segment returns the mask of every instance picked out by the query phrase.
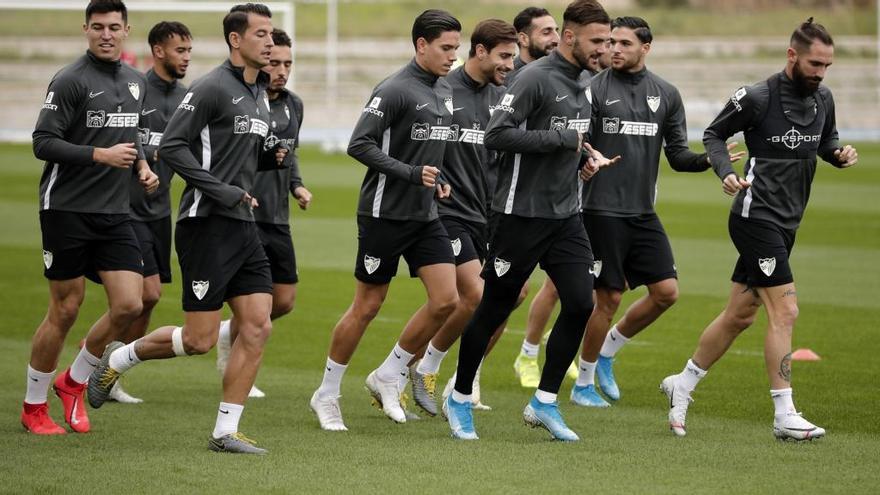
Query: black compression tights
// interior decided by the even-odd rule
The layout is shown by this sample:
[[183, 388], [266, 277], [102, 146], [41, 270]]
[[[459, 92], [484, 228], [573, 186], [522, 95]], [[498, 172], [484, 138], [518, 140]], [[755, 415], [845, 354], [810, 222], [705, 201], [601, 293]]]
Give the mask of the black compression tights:
[[[547, 271], [557, 289], [561, 304], [561, 309], [547, 345], [546, 358], [539, 389], [551, 393], [557, 393], [564, 378], [567, 368], [577, 354], [593, 304], [592, 294], [593, 280], [588, 264], [565, 264], [550, 266]], [[522, 284], [512, 280], [507, 283], [494, 279], [486, 282], [482, 299], [465, 329], [461, 339], [455, 390], [462, 394], [470, 395], [476, 371], [483, 357], [492, 333], [510, 314], [514, 308]]]

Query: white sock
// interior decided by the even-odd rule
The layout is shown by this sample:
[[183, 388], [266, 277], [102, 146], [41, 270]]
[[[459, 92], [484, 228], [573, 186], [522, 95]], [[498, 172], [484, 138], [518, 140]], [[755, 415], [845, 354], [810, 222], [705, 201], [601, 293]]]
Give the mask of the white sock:
[[414, 355], [402, 349], [397, 342], [394, 347], [380, 367], [376, 371], [376, 375], [381, 381], [388, 382], [398, 380], [402, 372], [407, 369], [407, 365], [412, 359]]
[[471, 403], [472, 398], [472, 394], [463, 394], [455, 390], [454, 389], [451, 396], [453, 401], [460, 404], [467, 403]]
[[227, 346], [231, 346], [231, 320], [223, 320], [220, 324], [218, 335], [218, 346], [221, 342]]
[[557, 398], [557, 394], [548, 392], [538, 389], [537, 388], [535, 395], [536, 399], [543, 404], [551, 404], [556, 402]]
[[409, 381], [410, 375], [409, 369], [407, 366], [398, 376], [398, 390], [401, 394], [405, 390], [406, 386]]
[[622, 335], [618, 330], [616, 325], [614, 325], [607, 334], [600, 352], [601, 355], [605, 357], [614, 357], [616, 354], [630, 339]]
[[691, 393], [695, 388], [701, 379], [706, 376], [707, 372], [698, 367], [693, 361], [689, 359], [684, 369], [678, 376], [678, 382], [680, 383], [687, 393]]
[[84, 345], [75, 359], [70, 368], [70, 378], [77, 383], [82, 384], [86, 383], [90, 375], [97, 367], [100, 363], [100, 357], [97, 357], [89, 353], [85, 345]]
[[56, 370], [49, 372], [41, 372], [28, 365], [27, 374], [27, 382], [26, 395], [24, 402], [30, 404], [42, 404], [47, 402], [47, 398], [48, 390]]
[[430, 343], [429, 344], [426, 351], [417, 368], [417, 371], [422, 374], [434, 374], [438, 372], [442, 362], [448, 351], [444, 352], [439, 350]]
[[576, 381], [576, 386], [583, 387], [594, 384], [594, 378], [597, 362], [589, 362], [580, 357], [578, 357], [579, 363], [578, 367], [579, 371], [578, 377]]
[[793, 399], [792, 394], [793, 392], [791, 387], [783, 389], [769, 390], [774, 403], [776, 415], [782, 415], [790, 413], [796, 413], [797, 411], [793, 403]]
[[341, 381], [348, 365], [338, 364], [328, 357], [326, 363], [323, 379], [321, 384], [318, 390], [319, 396], [323, 397], [336, 398], [340, 396]]
[[135, 345], [136, 341], [126, 345], [118, 349], [112, 353], [109, 358], [109, 367], [121, 374], [125, 372], [141, 362], [135, 351]]
[[484, 359], [485, 361], [485, 356], [480, 362], [476, 371], [474, 381], [475, 383], [479, 382], [482, 366]]
[[243, 411], [244, 406], [242, 405], [221, 402], [218, 408], [218, 413], [213, 434], [214, 439], [218, 439], [223, 436], [238, 432], [238, 424]]
[[532, 344], [525, 340], [524, 340], [521, 347], [521, 355], [531, 358], [537, 358], [539, 352], [540, 344]]

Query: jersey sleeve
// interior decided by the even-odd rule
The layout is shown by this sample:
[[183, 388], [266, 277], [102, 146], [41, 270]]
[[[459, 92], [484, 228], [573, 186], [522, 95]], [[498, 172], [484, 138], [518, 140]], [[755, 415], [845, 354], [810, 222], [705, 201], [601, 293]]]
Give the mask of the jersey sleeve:
[[190, 185], [224, 206], [231, 207], [240, 202], [245, 192], [239, 187], [224, 183], [215, 177], [207, 170], [203, 168], [191, 150], [190, 144], [200, 139], [199, 135], [202, 129], [208, 125], [213, 116], [216, 103], [215, 91], [210, 91], [210, 87], [204, 86], [198, 90], [191, 90], [179, 105], [166, 127], [159, 150], [164, 162]]
[[385, 136], [395, 121], [404, 111], [405, 97], [402, 91], [392, 85], [377, 88], [371, 96], [367, 105], [363, 110], [352, 134], [347, 151], [349, 155], [366, 166], [384, 174], [415, 184], [421, 184], [421, 166], [415, 166], [402, 162], [389, 155]]
[[735, 172], [730, 161], [726, 145], [727, 139], [738, 132], [745, 130], [749, 128], [760, 105], [760, 99], [767, 95], [758, 95], [755, 86], [747, 88], [743, 87], [736, 90], [722, 110], [704, 132], [703, 143], [708, 153], [711, 165], [718, 177], [722, 179], [728, 175]]
[[529, 116], [542, 105], [542, 92], [539, 82], [527, 71], [514, 81], [495, 107], [485, 133], [484, 144], [489, 149], [519, 153], [544, 153], [556, 151], [560, 148], [574, 150], [578, 148], [578, 131], [573, 129], [553, 130], [527, 130], [525, 124]]
[[297, 132], [294, 138], [295, 146], [291, 149], [289, 153], [291, 171], [289, 191], [293, 192], [296, 188], [304, 186], [299, 166], [297, 151], [299, 144], [299, 135], [304, 117], [304, 107], [301, 99], [295, 96], [292, 97], [294, 110], [297, 122]]
[[694, 152], [689, 149], [687, 139], [687, 127], [685, 111], [679, 92], [673, 88], [667, 96], [670, 106], [663, 124], [664, 151], [672, 169], [681, 172], [701, 172], [710, 168], [707, 158], [707, 154]]
[[836, 126], [835, 108], [832, 95], [830, 91], [825, 90], [820, 96], [822, 101], [825, 106], [826, 116], [819, 146], [817, 153], [822, 159], [838, 168], [843, 165], [834, 154], [840, 147], [838, 132]]
[[74, 79], [62, 75], [55, 78], [50, 84], [32, 136], [34, 154], [39, 159], [50, 162], [89, 166], [94, 165], [93, 157], [94, 146], [70, 143], [65, 139], [86, 95], [83, 86]]

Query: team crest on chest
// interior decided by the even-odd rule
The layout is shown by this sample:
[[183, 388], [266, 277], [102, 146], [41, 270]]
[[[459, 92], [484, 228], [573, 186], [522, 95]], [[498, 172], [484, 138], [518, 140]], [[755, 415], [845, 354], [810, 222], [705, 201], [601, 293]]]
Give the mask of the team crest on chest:
[[365, 255], [363, 260], [364, 266], [368, 274], [373, 274], [377, 270], [381, 263], [381, 259], [370, 256], [369, 255]]
[[769, 277], [775, 270], [776, 265], [776, 261], [775, 257], [771, 258], [760, 258], [758, 261], [759, 267], [764, 274]]
[[453, 99], [452, 97], [448, 97], [444, 99], [444, 105], [451, 115], [452, 114], [454, 113]]
[[587, 102], [590, 103], [592, 102], [592, 98], [591, 89], [592, 88], [588, 87], [585, 90], [585, 94]]
[[284, 111], [286, 116], [289, 121], [290, 118], [290, 112], [289, 108], [285, 103], [284, 107]]
[[511, 265], [511, 263], [500, 258], [496, 257], [494, 261], [494, 269], [498, 277], [502, 276], [508, 272]]
[[138, 100], [140, 95], [140, 88], [138, 83], [134, 82], [129, 82], [128, 84], [128, 88], [130, 92], [135, 100]]
[[656, 112], [659, 108], [661, 99], [660, 96], [647, 96], [647, 103], [649, 107], [652, 112]]
[[210, 285], [209, 281], [202, 281], [192, 280], [192, 289], [194, 294], [198, 300], [202, 300], [208, 291]]
[[461, 251], [461, 242], [460, 238], [457, 238], [451, 241], [451, 245], [453, 252], [454, 256], [458, 257]]

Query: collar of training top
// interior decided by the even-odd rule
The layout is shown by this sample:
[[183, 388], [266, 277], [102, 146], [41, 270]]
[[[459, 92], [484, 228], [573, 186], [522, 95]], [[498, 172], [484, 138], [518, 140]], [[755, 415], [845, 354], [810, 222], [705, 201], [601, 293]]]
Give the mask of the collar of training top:
[[[234, 66], [229, 58], [222, 65], [233, 74], [243, 84], [248, 85], [244, 79], [244, 67]], [[266, 72], [259, 70], [257, 75], [256, 84], [261, 87], [267, 87], [270, 81], [270, 76]]]
[[89, 50], [86, 50], [86, 54], [91, 64], [100, 70], [111, 73], [116, 72], [120, 69], [122, 64], [120, 60], [110, 61], [110, 62], [102, 60], [98, 58]]
[[646, 77], [648, 73], [647, 67], [643, 67], [642, 69], [634, 73], [611, 69], [614, 76], [621, 81], [630, 83], [635, 85], [642, 81]]
[[428, 72], [421, 68], [416, 61], [414, 57], [406, 67], [406, 71], [412, 75], [417, 79], [421, 81], [432, 87], [439, 77], [438, 76]]
[[485, 84], [481, 84], [470, 76], [467, 72], [465, 65], [463, 65], [456, 70], [461, 72], [460, 77], [465, 84], [465, 85], [475, 90], [478, 90], [485, 86]]
[[559, 68], [564, 74], [572, 79], [578, 79], [583, 70], [582, 68], [570, 62], [561, 55], [558, 50], [554, 50], [546, 57], [549, 59], [550, 63]]
[[163, 79], [151, 68], [146, 74], [147, 81], [153, 86], [163, 91], [163, 92], [167, 92], [173, 89], [177, 86], [177, 79], [173, 79], [170, 82]]

